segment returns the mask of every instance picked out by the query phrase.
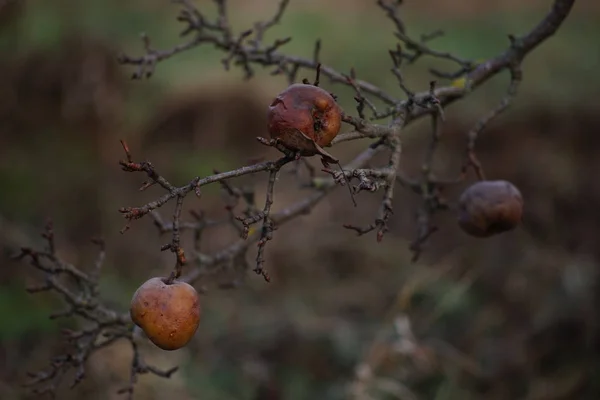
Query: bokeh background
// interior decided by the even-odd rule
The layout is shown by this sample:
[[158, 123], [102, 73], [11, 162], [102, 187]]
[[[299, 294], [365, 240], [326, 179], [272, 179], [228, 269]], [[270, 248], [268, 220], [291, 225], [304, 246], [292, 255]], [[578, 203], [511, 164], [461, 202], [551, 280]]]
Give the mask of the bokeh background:
[[[509, 179], [521, 189], [526, 203], [524, 223], [519, 230], [486, 240], [471, 239], [459, 231], [452, 212], [437, 217], [441, 230], [432, 238], [419, 262], [411, 264], [408, 246], [415, 233], [415, 215], [420, 199], [400, 189], [396, 192], [391, 230], [379, 245], [372, 234], [360, 238], [340, 227], [344, 223], [368, 223], [375, 217], [380, 195], [359, 195], [360, 208], [352, 209], [345, 189], [339, 189], [311, 213], [278, 230], [266, 253], [272, 284], [250, 273], [244, 286], [229, 291], [210, 290], [204, 297], [202, 322], [195, 341], [185, 349], [166, 353], [145, 344], [142, 352], [159, 367], [182, 366], [171, 380], [142, 376], [137, 387], [137, 399], [345, 399], [354, 381], [365, 385], [373, 399], [600, 399], [599, 258], [600, 210], [598, 89], [600, 6], [594, 0], [579, 0], [562, 29], [526, 59], [520, 94], [510, 111], [494, 122], [480, 138], [476, 148], [489, 178]], [[38, 370], [63, 349], [59, 330], [77, 321], [49, 321], [48, 315], [62, 306], [54, 295], [28, 295], [23, 288], [40, 277], [28, 265], [8, 260], [18, 246], [40, 244], [39, 232], [48, 217], [53, 218], [61, 256], [86, 269], [95, 251], [88, 238], [100, 235], [107, 240], [108, 256], [101, 283], [103, 299], [117, 310], [126, 310], [131, 294], [143, 280], [170, 270], [172, 258], [158, 251], [163, 241], [147, 218], [136, 222], [124, 236], [118, 233], [124, 222], [117, 208], [142, 204], [158, 195], [158, 189], [139, 193], [142, 176], [120, 172], [117, 162], [123, 156], [118, 139], [126, 138], [137, 159], [149, 159], [174, 183], [183, 184], [195, 176], [237, 167], [253, 157], [274, 157], [253, 139], [265, 133], [265, 105], [287, 82], [262, 72], [246, 83], [240, 70], [223, 71], [219, 52], [204, 46], [159, 64], [151, 80], [131, 81], [132, 68], [115, 63], [117, 53], [141, 54], [140, 32], [147, 32], [156, 48], [172, 47], [179, 39], [178, 8], [166, 0], [103, 0], [5, 1], [0, 1], [0, 393], [2, 400], [31, 398], [21, 386], [27, 371]], [[386, 51], [395, 45], [392, 25], [372, 1], [346, 0], [294, 1], [269, 38], [293, 36], [285, 51], [310, 58], [316, 38], [323, 40], [322, 61], [346, 73], [353, 66], [359, 76], [399, 94]], [[522, 34], [544, 14], [552, 1], [408, 1], [402, 11], [410, 33], [417, 35], [441, 28], [448, 33], [433, 46], [476, 60], [492, 56], [507, 46], [506, 34]], [[503, 74], [467, 99], [448, 108], [441, 153], [436, 166], [439, 175], [453, 176], [458, 172], [466, 133], [481, 113], [498, 102], [508, 78]], [[127, 383], [131, 350], [125, 341], [91, 357], [86, 380], [75, 389], [61, 388], [58, 399], [117, 399], [116, 391]], [[276, 11], [276, 0], [230, 1], [230, 17], [237, 33]], [[417, 123], [405, 134], [403, 169], [417, 174], [427, 137], [427, 123]], [[218, 187], [207, 187], [201, 201], [189, 199], [187, 205], [216, 217], [225, 215]], [[274, 207], [278, 210], [303, 195], [291, 177], [281, 180]], [[408, 85], [415, 91], [427, 89], [429, 59], [405, 71]], [[204, 242], [206, 251], [219, 249], [235, 236], [219, 231]], [[353, 108], [352, 92], [324, 81], [347, 109]], [[352, 142], [332, 150], [346, 161], [365, 144]], [[240, 183], [262, 185], [264, 175], [242, 179]], [[212, 15], [214, 9], [211, 1], [194, 2]], [[464, 184], [448, 192], [454, 201]], [[360, 365], [371, 365], [373, 376], [369, 378]]]

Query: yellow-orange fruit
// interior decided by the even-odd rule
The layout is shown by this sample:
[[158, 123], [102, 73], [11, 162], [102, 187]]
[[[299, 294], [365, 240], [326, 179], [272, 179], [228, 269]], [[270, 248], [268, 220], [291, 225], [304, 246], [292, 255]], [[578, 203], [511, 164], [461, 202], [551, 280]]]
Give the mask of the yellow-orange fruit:
[[480, 181], [467, 188], [462, 194], [459, 200], [458, 222], [463, 231], [472, 236], [479, 237], [488, 237], [515, 229], [521, 221], [523, 212], [523, 201], [521, 193], [512, 183], [502, 180], [495, 181]]
[[303, 156], [310, 156], [323, 153], [321, 148], [329, 145], [340, 131], [342, 119], [342, 110], [330, 93], [314, 85], [301, 83], [291, 85], [279, 94], [270, 105], [268, 111], [268, 130], [271, 138], [278, 139], [286, 147], [299, 153]]
[[186, 345], [193, 337], [199, 325], [200, 315], [200, 305], [198, 293], [192, 286], [184, 282], [175, 281], [168, 285], [165, 278], [154, 277], [142, 284], [136, 291], [133, 296], [130, 307], [130, 314], [133, 322], [140, 327], [154, 344], [164, 350], [176, 350]]

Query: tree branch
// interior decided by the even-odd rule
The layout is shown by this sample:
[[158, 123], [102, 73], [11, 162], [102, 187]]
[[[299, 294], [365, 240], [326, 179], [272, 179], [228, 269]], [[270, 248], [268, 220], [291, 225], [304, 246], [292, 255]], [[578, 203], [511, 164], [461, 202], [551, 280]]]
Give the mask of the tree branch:
[[[280, 171], [299, 157], [280, 147], [276, 141], [260, 138], [261, 143], [272, 146], [283, 152], [283, 156], [276, 161], [266, 161], [203, 177], [197, 176], [179, 188], [163, 177], [149, 161], [135, 162], [126, 143], [121, 142], [127, 159], [118, 162], [125, 172], [142, 172], [147, 178], [140, 191], [157, 185], [166, 193], [142, 206], [120, 208], [126, 222], [123, 232], [129, 229], [131, 221], [150, 215], [159, 234], [171, 233], [171, 241], [160, 249], [169, 250], [175, 254], [175, 265], [166, 276], [191, 283], [234, 265], [247, 266], [247, 251], [253, 243], [258, 245], [255, 272], [270, 280], [265, 267], [265, 244], [272, 239], [275, 228], [311, 211], [338, 186], [354, 180], [359, 182], [352, 191], [373, 193], [383, 189], [383, 198], [373, 224], [365, 228], [346, 226], [361, 234], [376, 230], [379, 242], [388, 228], [396, 183], [421, 196], [422, 205], [417, 214], [419, 229], [411, 247], [417, 259], [425, 242], [436, 229], [432, 221], [435, 212], [448, 208], [440, 193], [444, 188], [465, 179], [468, 167], [474, 168], [480, 179], [484, 179], [483, 170], [475, 154], [476, 140], [488, 123], [508, 107], [522, 79], [521, 61], [533, 50], [556, 32], [571, 10], [575, 0], [555, 0], [550, 11], [538, 25], [522, 37], [510, 36], [510, 46], [498, 55], [476, 65], [457, 56], [429, 48], [429, 42], [442, 33], [438, 32], [417, 39], [409, 36], [407, 26], [401, 19], [397, 7], [403, 2], [377, 1], [396, 28], [395, 36], [402, 43], [389, 52], [393, 63], [390, 69], [407, 99], [397, 99], [381, 88], [357, 78], [352, 67], [347, 75], [319, 62], [321, 40], [317, 42], [311, 59], [287, 55], [280, 51], [290, 38], [278, 39], [271, 43], [264, 43], [265, 32], [281, 21], [289, 1], [281, 1], [273, 17], [236, 36], [232, 33], [225, 0], [215, 0], [217, 15], [212, 21], [188, 0], [173, 0], [181, 9], [178, 20], [185, 25], [181, 35], [191, 38], [167, 50], [154, 50], [148, 37], [143, 35], [144, 55], [136, 57], [121, 55], [119, 62], [137, 67], [133, 78], [151, 77], [159, 63], [185, 51], [207, 44], [224, 52], [223, 66], [242, 68], [245, 78], [253, 77], [255, 66], [272, 69], [272, 74], [284, 74], [290, 83], [295, 82], [301, 69], [316, 70], [315, 85], [324, 76], [331, 82], [351, 87], [355, 93], [357, 116], [344, 113], [343, 122], [352, 127], [352, 131], [338, 134], [331, 146], [350, 140], [373, 139], [371, 143], [339, 171], [323, 170], [330, 175], [318, 176], [315, 171], [310, 171], [309, 194], [277, 212], [273, 212], [274, 190]], [[76, 370], [75, 385], [83, 379], [87, 360], [91, 354], [119, 339], [128, 340], [134, 350], [129, 385], [120, 392], [132, 396], [137, 374], [149, 373], [168, 378], [176, 369], [161, 371], [144, 363], [139, 352], [129, 314], [120, 314], [99, 301], [98, 279], [105, 256], [104, 242], [95, 240], [99, 253], [91, 269], [87, 272], [60, 259], [56, 253], [51, 223], [44, 232], [47, 249], [22, 248], [18, 258], [27, 261], [43, 275], [43, 284], [29, 292], [55, 291], [67, 306], [53, 318], [75, 316], [84, 323], [82, 329], [65, 333], [72, 350], [54, 359], [49, 370], [30, 375], [38, 393], [54, 393], [67, 371]], [[511, 71], [511, 80], [505, 96], [497, 108], [482, 117], [467, 135], [465, 163], [457, 178], [438, 179], [432, 166], [436, 151], [442, 137], [444, 114], [448, 105], [466, 96], [503, 70]], [[414, 63], [423, 56], [442, 58], [458, 64], [459, 71], [432, 71], [433, 76], [444, 78], [465, 76], [464, 87], [441, 86], [433, 82], [427, 90], [416, 92], [409, 88], [402, 75], [403, 62]], [[424, 116], [431, 117], [431, 137], [420, 176], [416, 178], [406, 177], [399, 168], [402, 153], [401, 136], [411, 123]], [[201, 197], [201, 187], [218, 181], [227, 198], [228, 219], [210, 220], [201, 212], [193, 212], [191, 221], [183, 220], [182, 211], [185, 198], [192, 192]], [[204, 254], [200, 240], [205, 230], [226, 224], [242, 236], [215, 253]], [[268, 171], [265, 205], [259, 211], [254, 202], [254, 190], [238, 190], [230, 180], [238, 177]], [[195, 247], [188, 258], [181, 247], [181, 235], [192, 233]], [[167, 223], [158, 211], [173, 199], [175, 203], [171, 222]], [[388, 154], [387, 165], [371, 167], [374, 157], [384, 151]], [[374, 99], [384, 102], [385, 110], [376, 110]], [[245, 207], [239, 216], [234, 215], [239, 204]], [[260, 222], [262, 226], [259, 233], [250, 227]], [[218, 287], [236, 287], [239, 280]], [[375, 124], [371, 121], [389, 119], [388, 123]]]

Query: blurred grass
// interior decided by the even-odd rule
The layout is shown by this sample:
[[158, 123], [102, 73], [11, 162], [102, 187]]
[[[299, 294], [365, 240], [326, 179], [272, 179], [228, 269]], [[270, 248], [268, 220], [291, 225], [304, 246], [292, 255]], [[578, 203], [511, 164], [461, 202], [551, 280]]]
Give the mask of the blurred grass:
[[[75, 30], [78, 34], [101, 38], [129, 54], [139, 54], [141, 50], [140, 32], [147, 32], [155, 48], [167, 48], [177, 43], [181, 26], [175, 19], [178, 8], [167, 3], [153, 2], [151, 7], [144, 7], [136, 2], [128, 3], [113, 1], [89, 1], [84, 3], [68, 1], [69, 11], [56, 7], [50, 2], [40, 2], [29, 6], [17, 32], [19, 53], [26, 53], [36, 48], [51, 48]], [[315, 39], [322, 38], [322, 60], [343, 72], [355, 67], [359, 77], [386, 88], [398, 96], [402, 95], [392, 74], [387, 50], [394, 47], [396, 42], [392, 36], [393, 26], [376, 7], [361, 15], [327, 10], [332, 4], [316, 10], [296, 7], [293, 1], [288, 13], [266, 36], [267, 40], [290, 36], [294, 39], [281, 50], [311, 58]], [[543, 102], [558, 107], [575, 106], [581, 97], [593, 96], [596, 90], [595, 68], [600, 61], [595, 38], [600, 35], [600, 26], [597, 15], [577, 12], [577, 7], [558, 34], [528, 57], [524, 64], [525, 79], [520, 91], [519, 106]], [[470, 19], [447, 18], [421, 10], [415, 11], [408, 5], [403, 9], [410, 33], [415, 37], [439, 29], [445, 30], [446, 35], [434, 41], [432, 47], [474, 60], [481, 60], [497, 54], [508, 46], [507, 33], [522, 34], [539, 21], [546, 9], [482, 14]], [[160, 63], [152, 80], [135, 83], [129, 121], [134, 125], [164, 92], [213, 79], [231, 79], [242, 74], [239, 70], [223, 71], [220, 60], [224, 55], [209, 46], [203, 46]], [[425, 90], [430, 77], [426, 72], [428, 67], [454, 67], [447, 62], [425, 59], [406, 71], [406, 80], [413, 90]], [[496, 80], [463, 111], [475, 115], [496, 102], [506, 84], [506, 78]], [[272, 1], [248, 12], [230, 12], [234, 27], [239, 31], [251, 26], [255, 19], [273, 13], [276, 2]], [[259, 76], [268, 88], [282, 81], [269, 77], [268, 72], [262, 71]], [[15, 47], [14, 37], [5, 36], [0, 42], [0, 48]]]
[[17, 287], [8, 287], [4, 286], [0, 292], [0, 320], [5, 321], [10, 321], [10, 323], [2, 323], [0, 330], [0, 342], [4, 343], [8, 343], [20, 338], [25, 334], [31, 332], [38, 332], [42, 334], [52, 334], [58, 331], [58, 328], [54, 321], [48, 320], [48, 315], [55, 311], [57, 301], [41, 302], [35, 299], [21, 288]]

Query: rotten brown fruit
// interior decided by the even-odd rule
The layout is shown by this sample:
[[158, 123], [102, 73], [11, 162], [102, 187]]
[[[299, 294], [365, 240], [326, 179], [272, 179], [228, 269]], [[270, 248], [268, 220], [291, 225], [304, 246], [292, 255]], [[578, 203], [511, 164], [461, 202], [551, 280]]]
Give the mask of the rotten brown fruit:
[[523, 201], [521, 193], [512, 183], [502, 180], [494, 181], [480, 181], [467, 188], [459, 198], [458, 223], [462, 230], [471, 236], [485, 238], [515, 229], [521, 223], [523, 211]]
[[164, 350], [174, 350], [184, 347], [193, 337], [199, 325], [200, 315], [200, 305], [198, 293], [192, 286], [184, 282], [176, 281], [167, 284], [167, 278], [154, 277], [142, 284], [133, 295], [130, 307], [130, 314], [133, 322], [142, 329], [148, 338], [158, 347]]
[[277, 139], [284, 147], [295, 152], [301, 156], [321, 155], [325, 161], [336, 163], [336, 159], [322, 148], [328, 146], [340, 131], [342, 119], [342, 110], [336, 102], [332, 95], [320, 87], [309, 84], [300, 83], [290, 85], [275, 98], [268, 109], [268, 130], [272, 139]]

